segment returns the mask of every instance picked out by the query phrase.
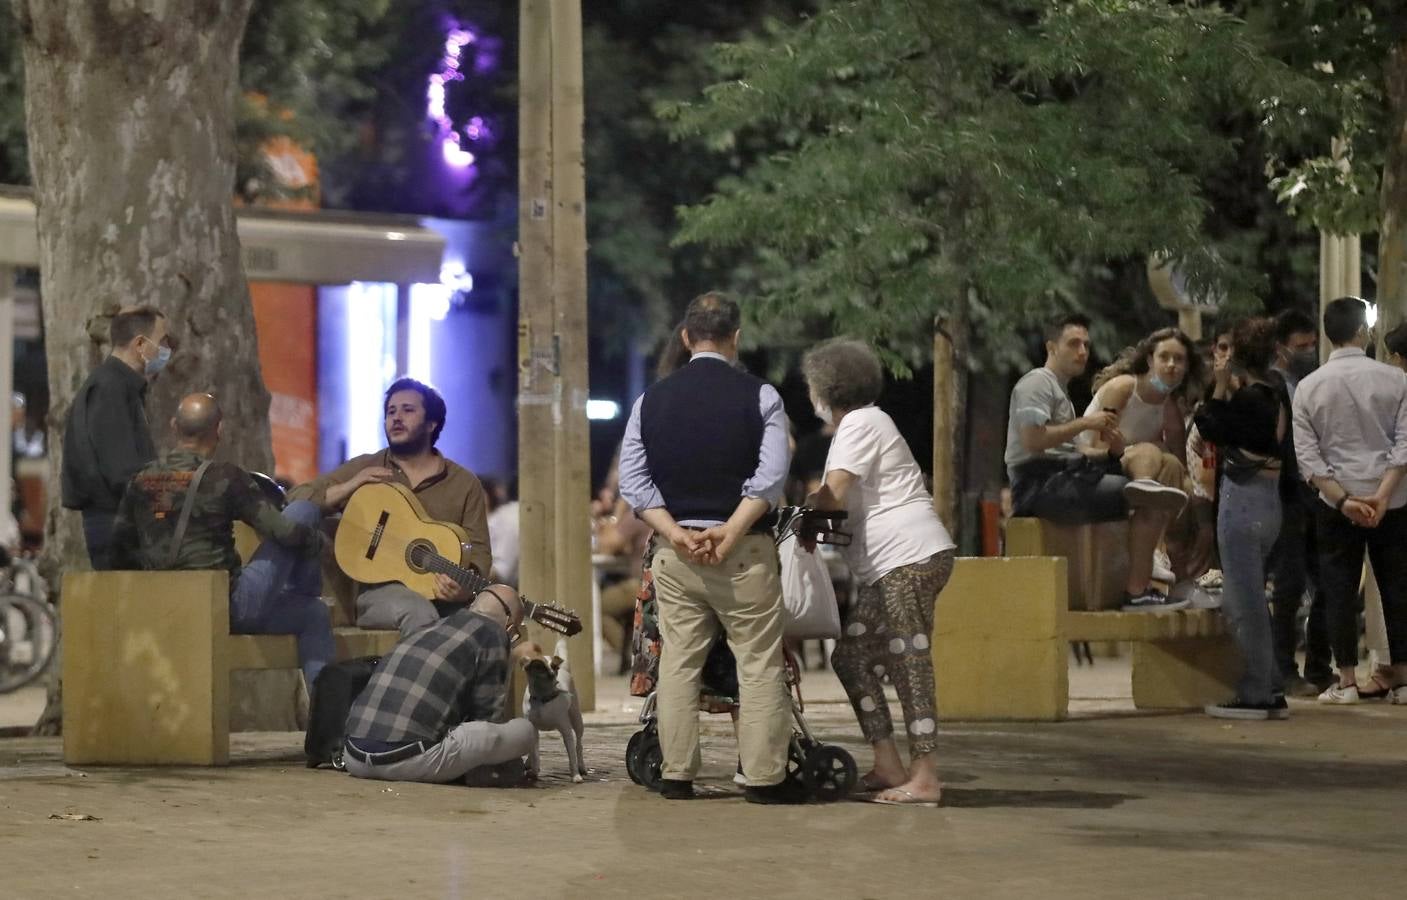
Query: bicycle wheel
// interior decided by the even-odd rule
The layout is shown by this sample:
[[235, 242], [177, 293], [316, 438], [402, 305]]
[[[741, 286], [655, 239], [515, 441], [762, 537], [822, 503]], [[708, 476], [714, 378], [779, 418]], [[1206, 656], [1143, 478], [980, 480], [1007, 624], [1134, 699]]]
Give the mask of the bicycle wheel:
[[52, 608], [35, 598], [21, 594], [0, 595], [0, 693], [12, 692], [33, 682], [46, 671], [53, 657], [56, 641], [57, 625]]

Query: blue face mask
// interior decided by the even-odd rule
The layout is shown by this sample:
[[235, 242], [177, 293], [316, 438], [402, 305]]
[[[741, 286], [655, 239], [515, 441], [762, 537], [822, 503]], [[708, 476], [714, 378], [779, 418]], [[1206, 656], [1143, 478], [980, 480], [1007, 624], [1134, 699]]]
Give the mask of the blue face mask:
[[153, 376], [160, 372], [166, 366], [172, 354], [171, 347], [159, 344], [157, 355], [153, 358], [145, 361], [145, 374], [148, 376]]
[[1170, 385], [1162, 380], [1156, 373], [1149, 372], [1149, 384], [1158, 393], [1166, 396], [1178, 387], [1180, 383]]

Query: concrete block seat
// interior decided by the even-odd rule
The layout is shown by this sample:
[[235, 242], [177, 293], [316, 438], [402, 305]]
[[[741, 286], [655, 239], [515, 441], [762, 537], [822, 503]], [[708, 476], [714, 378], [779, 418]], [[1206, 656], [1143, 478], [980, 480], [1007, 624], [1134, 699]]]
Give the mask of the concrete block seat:
[[[63, 627], [64, 757], [68, 764], [180, 765], [227, 765], [229, 760], [230, 674], [233, 670], [294, 669], [298, 668], [294, 636], [229, 634], [228, 576], [220, 571], [177, 572], [83, 572], [64, 576], [62, 604]], [[396, 644], [398, 632], [335, 627], [336, 659], [385, 654]]]
[[1137, 708], [1198, 708], [1231, 695], [1241, 665], [1219, 610], [1200, 609], [1130, 613], [1071, 609], [1067, 560], [1063, 557], [1028, 556], [995, 558], [959, 558], [938, 603], [932, 644], [940, 712], [947, 719], [988, 720], [1060, 720], [1067, 716], [1069, 642], [1085, 640], [1133, 642], [1132, 687]]

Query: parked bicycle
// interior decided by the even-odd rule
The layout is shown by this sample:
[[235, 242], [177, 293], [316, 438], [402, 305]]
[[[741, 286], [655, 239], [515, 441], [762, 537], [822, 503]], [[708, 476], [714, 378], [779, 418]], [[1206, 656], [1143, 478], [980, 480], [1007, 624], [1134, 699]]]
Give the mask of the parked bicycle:
[[12, 557], [0, 572], [0, 694], [11, 692], [32, 683], [45, 673], [53, 658], [57, 640], [57, 623], [55, 613], [47, 598], [47, 587], [32, 558]]

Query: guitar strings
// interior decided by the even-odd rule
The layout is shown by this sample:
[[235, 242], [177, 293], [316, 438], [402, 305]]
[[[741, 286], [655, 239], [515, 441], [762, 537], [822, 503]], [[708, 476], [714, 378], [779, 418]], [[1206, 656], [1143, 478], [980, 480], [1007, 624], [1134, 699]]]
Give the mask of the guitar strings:
[[[451, 576], [461, 573], [470, 581], [455, 579], [462, 587], [470, 588], [476, 595], [494, 583], [473, 570], [452, 563], [437, 550], [431, 542], [426, 541], [426, 552], [430, 558], [425, 566], [427, 570]], [[525, 616], [532, 617], [534, 610], [542, 610], [544, 615], [551, 617], [556, 615], [571, 616], [575, 618], [575, 614], [554, 604], [532, 601], [520, 593], [519, 598], [524, 607]], [[383, 531], [378, 542], [378, 549], [387, 547], [400, 550], [398, 557], [404, 561], [413, 542], [391, 538]], [[375, 532], [355, 524], [343, 516], [338, 522], [337, 529], [348, 528], [356, 534], [370, 538], [376, 537]]]

